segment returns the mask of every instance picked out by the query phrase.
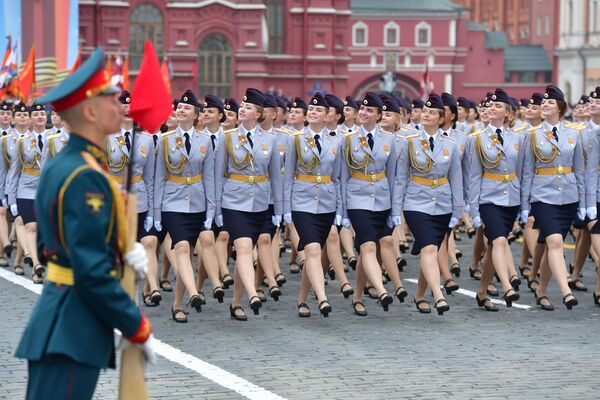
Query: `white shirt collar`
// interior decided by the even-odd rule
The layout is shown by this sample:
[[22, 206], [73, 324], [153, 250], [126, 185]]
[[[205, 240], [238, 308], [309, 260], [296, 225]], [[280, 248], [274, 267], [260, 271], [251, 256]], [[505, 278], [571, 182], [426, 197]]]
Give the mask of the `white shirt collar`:
[[501, 134], [504, 134], [504, 128], [502, 127], [496, 127], [494, 126], [490, 123], [488, 126], [489, 129], [494, 133], [496, 133], [497, 129], [499, 129], [501, 130]]
[[591, 118], [589, 121], [590, 126], [592, 130], [596, 130], [600, 128], [600, 125], [595, 124]]
[[429, 140], [430, 137], [433, 137], [434, 141], [434, 143], [437, 142], [438, 139], [441, 134], [441, 129], [438, 129], [434, 135], [430, 135], [424, 130], [422, 131], [424, 136]]
[[311, 128], [307, 127], [308, 130], [312, 137], [314, 138], [317, 134], [320, 135], [321, 140], [323, 137], [323, 133], [322, 131], [318, 132], [314, 132]]

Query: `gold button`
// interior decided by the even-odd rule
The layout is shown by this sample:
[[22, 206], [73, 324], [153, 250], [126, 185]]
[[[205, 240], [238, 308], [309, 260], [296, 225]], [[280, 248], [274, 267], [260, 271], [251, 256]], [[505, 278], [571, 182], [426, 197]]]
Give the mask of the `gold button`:
[[322, 183], [322, 178], [319, 174], [316, 178], [316, 182], [318, 183]]
[[254, 176], [248, 176], [248, 182], [251, 184], [255, 183], [254, 182]]
[[188, 177], [186, 179], [186, 185], [190, 185], [191, 183], [191, 179], [192, 178]]
[[377, 178], [376, 174], [371, 174], [371, 181], [374, 182], [378, 179]]

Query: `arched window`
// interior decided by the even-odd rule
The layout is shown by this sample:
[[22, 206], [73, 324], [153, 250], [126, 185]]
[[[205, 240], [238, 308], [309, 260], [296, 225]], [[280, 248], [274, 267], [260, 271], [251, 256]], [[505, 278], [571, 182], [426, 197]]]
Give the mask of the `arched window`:
[[267, 12], [269, 53], [274, 54], [283, 54], [284, 52], [285, 25], [284, 4], [284, 0], [267, 0]]
[[393, 21], [389, 21], [388, 23], [384, 25], [384, 46], [399, 46], [400, 42], [400, 28], [397, 23]]
[[159, 57], [163, 54], [163, 17], [160, 10], [152, 4], [144, 3], [136, 7], [130, 14], [130, 31], [129, 54], [130, 70], [138, 70], [140, 66], [143, 54], [145, 40], [147, 39], [152, 41], [156, 52]]
[[199, 93], [202, 97], [207, 94], [212, 94], [221, 98], [229, 97], [231, 93], [232, 77], [232, 55], [231, 48], [225, 37], [219, 34], [211, 34], [202, 41], [199, 48], [199, 64], [198, 73]]
[[420, 21], [415, 27], [415, 45], [419, 47], [427, 46], [431, 46], [431, 25], [424, 21]]
[[359, 47], [363, 47], [368, 45], [368, 25], [361, 21], [359, 21], [353, 25], [352, 30], [352, 46]]

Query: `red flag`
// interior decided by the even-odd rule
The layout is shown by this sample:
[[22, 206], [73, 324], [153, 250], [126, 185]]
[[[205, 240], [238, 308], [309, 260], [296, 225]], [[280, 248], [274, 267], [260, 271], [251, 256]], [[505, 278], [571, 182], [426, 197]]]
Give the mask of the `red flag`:
[[76, 59], [68, 74], [70, 75], [71, 74], [80, 66], [81, 62], [81, 47], [80, 45]]
[[169, 94], [170, 96], [171, 92], [171, 86], [167, 61], [166, 57], [162, 62], [161, 67], [161, 73], [166, 87]]
[[105, 67], [106, 72], [110, 75], [108, 76], [112, 78], [113, 74], [112, 60], [112, 56], [108, 55]]
[[32, 93], [32, 89], [35, 84], [35, 53], [34, 46], [32, 46], [28, 58], [21, 71], [17, 79], [18, 81], [18, 88], [19, 96], [26, 101], [29, 100]]
[[130, 87], [129, 70], [129, 61], [127, 55], [123, 63], [122, 72], [122, 86], [123, 90], [130, 91]]
[[162, 124], [172, 112], [172, 106], [170, 96], [165, 85], [161, 72], [157, 56], [151, 42], [146, 39], [144, 53], [138, 76], [136, 80], [131, 95], [132, 99], [130, 107], [130, 115], [134, 121], [138, 123], [144, 130], [151, 134], [155, 133]]

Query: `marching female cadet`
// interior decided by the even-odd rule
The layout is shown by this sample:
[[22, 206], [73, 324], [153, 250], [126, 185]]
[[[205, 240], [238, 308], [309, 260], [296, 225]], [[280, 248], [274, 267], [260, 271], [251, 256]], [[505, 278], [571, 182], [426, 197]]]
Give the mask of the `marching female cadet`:
[[214, 160], [212, 146], [210, 137], [195, 130], [196, 120], [199, 119], [200, 105], [194, 93], [188, 90], [182, 96], [178, 104], [176, 115], [178, 124], [177, 129], [163, 134], [159, 142], [156, 163], [154, 194], [154, 226], [159, 232], [164, 227], [171, 237], [176, 261], [174, 266], [177, 278], [176, 293], [172, 309], [172, 318], [177, 322], [187, 322], [187, 317], [182, 308], [182, 301], [185, 289], [190, 296], [190, 305], [201, 313], [202, 300], [195, 286], [194, 273], [191, 263], [191, 251], [203, 229], [210, 229], [215, 212], [214, 181]]
[[7, 217], [7, 211], [8, 205], [5, 193], [7, 175], [16, 146], [16, 142], [17, 134], [11, 126], [12, 114], [12, 109], [11, 105], [4, 101], [0, 103], [0, 144], [2, 151], [2, 155], [0, 158], [0, 198], [2, 202], [0, 209], [0, 244], [3, 250], [0, 259], [0, 266], [8, 267], [8, 258], [10, 258], [12, 251], [12, 246], [9, 239], [9, 223]]
[[411, 128], [418, 130], [422, 130], [421, 121], [421, 114], [424, 107], [424, 102], [419, 99], [414, 99], [412, 102], [412, 109], [409, 124]]
[[123, 114], [120, 132], [107, 137], [106, 144], [107, 163], [109, 176], [120, 185], [124, 185], [127, 177], [127, 166], [133, 168], [131, 176], [132, 182], [130, 191], [136, 195], [138, 215], [137, 240], [141, 242], [145, 249], [149, 260], [147, 277], [149, 285], [149, 292], [143, 294], [144, 304], [152, 306], [159, 304], [162, 299], [156, 280], [158, 263], [156, 254], [157, 242], [154, 237], [148, 234], [153, 226], [153, 200], [155, 156], [153, 139], [149, 134], [134, 131], [133, 121], [129, 115], [129, 111], [131, 99], [129, 92], [123, 91], [119, 97]]
[[51, 117], [52, 127], [47, 139], [48, 141], [48, 152], [46, 153], [48, 158], [52, 158], [61, 151], [68, 142], [69, 138], [69, 134], [66, 129], [60, 116], [52, 109], [50, 109]]
[[546, 253], [541, 265], [540, 285], [536, 293], [538, 304], [546, 311], [554, 308], [546, 296], [546, 291], [551, 275], [554, 275], [563, 295], [563, 302], [569, 310], [578, 304], [568, 285], [566, 268], [563, 251], [563, 240], [577, 214], [581, 220], [585, 218], [585, 202], [584, 159], [581, 139], [577, 131], [565, 127], [561, 120], [566, 110], [566, 105], [563, 92], [557, 87], [551, 85], [546, 88], [542, 105], [542, 116], [545, 120], [539, 128], [530, 130], [531, 151], [526, 152], [525, 165], [523, 175], [523, 189], [526, 201], [522, 206], [521, 220], [526, 221], [530, 210], [540, 231], [538, 241], [546, 244]]
[[48, 148], [47, 143], [47, 132], [45, 128], [46, 120], [46, 111], [42, 105], [35, 104], [28, 109], [34, 131], [26, 131], [18, 140], [16, 156], [13, 160], [7, 179], [8, 202], [13, 216], [22, 218], [16, 220], [17, 227], [25, 225], [25, 236], [18, 236], [20, 244], [23, 248], [25, 253], [24, 261], [33, 267], [33, 283], [43, 284], [43, 274], [45, 270], [38, 259], [36, 238], [37, 232], [37, 227], [34, 206], [34, 201], [39, 181], [39, 177]]
[[[356, 292], [353, 298], [353, 309], [359, 315], [366, 315], [364, 304], [357, 299], [357, 292], [362, 292], [365, 287], [367, 279], [376, 289], [381, 306], [386, 312], [393, 299], [382, 285], [382, 272], [376, 256], [377, 243], [385, 234], [386, 223], [390, 223], [392, 204], [392, 192], [395, 175], [397, 155], [393, 134], [382, 131], [377, 125], [380, 119], [383, 105], [380, 97], [373, 93], [367, 93], [360, 107], [359, 118], [361, 125], [357, 132], [348, 132], [343, 143], [344, 159], [342, 169], [341, 185], [345, 219], [344, 224], [347, 228], [351, 222], [356, 234], [355, 243], [360, 251], [360, 263], [361, 268], [357, 268]], [[396, 213], [393, 226], [400, 224]]]
[[238, 112], [239, 106], [237, 102], [234, 98], [226, 98], [224, 102], [225, 121], [221, 124], [224, 131], [227, 130], [237, 128], [238, 124]]
[[[219, 277], [219, 264], [223, 262], [227, 263], [227, 259], [223, 260], [219, 260], [220, 255], [216, 253], [215, 246], [215, 239], [219, 234], [221, 229], [213, 222], [211, 228], [203, 231], [199, 234], [200, 251], [201, 257], [198, 258], [198, 271], [197, 288], [200, 295], [203, 297], [202, 288], [207, 274], [213, 287], [213, 296], [219, 303], [223, 303], [224, 290]], [[217, 151], [217, 145], [223, 133], [220, 124], [225, 121], [224, 104], [218, 97], [211, 95], [206, 95], [204, 102], [204, 110], [201, 116], [203, 120], [205, 128], [203, 133], [210, 138], [213, 157], [216, 157]]]
[[440, 128], [444, 126], [445, 113], [443, 101], [438, 94], [431, 94], [420, 116], [423, 130], [420, 134], [408, 136], [400, 156], [394, 190], [394, 202], [398, 204], [415, 238], [411, 254], [420, 254], [420, 262], [418, 286], [414, 301], [420, 313], [432, 312], [424, 297], [428, 285], [432, 291], [437, 311], [440, 316], [450, 308], [440, 289], [440, 274], [437, 258], [438, 249], [450, 229], [456, 226], [463, 212], [463, 201], [462, 178], [460, 163], [460, 150], [455, 140], [448, 136], [442, 136]]
[[279, 160], [276, 147], [276, 137], [272, 134], [261, 130], [258, 124], [264, 120], [264, 95], [256, 89], [247, 89], [238, 113], [240, 125], [235, 131], [226, 131], [219, 146], [223, 154], [217, 157], [215, 166], [216, 188], [217, 225], [223, 225], [229, 234], [237, 254], [236, 261], [233, 298], [230, 307], [231, 317], [237, 320], [246, 320], [247, 316], [240, 304], [243, 290], [246, 289], [249, 297], [249, 305], [256, 316], [263, 304], [257, 295], [254, 283], [254, 272], [252, 258], [252, 250], [264, 225], [265, 218], [268, 211], [271, 192], [274, 200], [273, 225], [279, 225], [282, 217], [282, 187]]
[[456, 127], [455, 129], [465, 134], [469, 134], [472, 133], [471, 126], [467, 120], [469, 112], [469, 103], [467, 99], [463, 97], [459, 97], [457, 100], [457, 116]]
[[341, 152], [340, 141], [330, 135], [324, 127], [330, 107], [321, 94], [316, 94], [309, 103], [307, 116], [308, 126], [302, 131], [294, 133], [288, 145], [291, 150], [286, 158], [284, 186], [284, 218], [289, 225], [293, 222], [299, 237], [298, 251], [305, 251], [306, 258], [298, 304], [299, 317], [310, 316], [310, 310], [306, 303], [308, 292], [308, 283], [316, 293], [320, 313], [326, 318], [331, 311], [331, 306], [328, 301], [325, 291], [323, 269], [321, 262], [321, 253], [334, 223], [341, 224], [342, 214], [342, 205], [340, 184]]
[[478, 305], [489, 311], [498, 311], [497, 307], [486, 297], [487, 288], [495, 271], [503, 286], [505, 303], [509, 308], [519, 297], [509, 277], [508, 265], [512, 256], [507, 238], [519, 213], [519, 207], [524, 193], [520, 190], [527, 141], [525, 136], [505, 128], [505, 123], [510, 117], [510, 99], [502, 89], [495, 89], [488, 112], [490, 122], [485, 131], [478, 131], [473, 134], [471, 149], [469, 202], [474, 224], [477, 228], [484, 226], [484, 234], [487, 240], [487, 248], [483, 262], [484, 271], [476, 298]]

